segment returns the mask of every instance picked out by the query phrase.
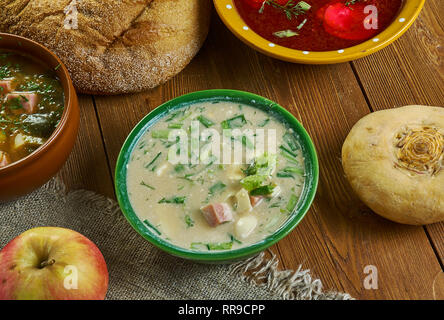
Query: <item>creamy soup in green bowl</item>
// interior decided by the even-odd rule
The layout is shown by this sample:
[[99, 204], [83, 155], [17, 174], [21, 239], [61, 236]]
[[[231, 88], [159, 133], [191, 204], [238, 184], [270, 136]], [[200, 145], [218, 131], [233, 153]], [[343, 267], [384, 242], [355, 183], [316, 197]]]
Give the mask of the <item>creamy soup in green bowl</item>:
[[138, 123], [124, 143], [117, 162], [115, 179], [117, 198], [124, 215], [137, 232], [157, 247], [173, 255], [201, 262], [230, 262], [249, 257], [262, 251], [286, 236], [302, 219], [313, 201], [318, 181], [318, 163], [315, 149], [309, 136], [303, 127], [287, 110], [267, 99], [250, 93], [232, 90], [207, 90], [184, 95], [159, 106]]

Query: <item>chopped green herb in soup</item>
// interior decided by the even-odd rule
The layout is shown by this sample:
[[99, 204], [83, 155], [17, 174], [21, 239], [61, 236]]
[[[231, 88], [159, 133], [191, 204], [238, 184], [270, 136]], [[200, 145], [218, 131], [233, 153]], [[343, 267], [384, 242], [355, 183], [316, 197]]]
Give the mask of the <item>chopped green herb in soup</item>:
[[38, 61], [26, 56], [13, 52], [0, 50], [0, 168], [4, 167], [27, 156], [44, 144], [51, 135], [59, 123], [64, 107], [64, 96], [62, 87], [54, 72]]
[[213, 103], [207, 102], [192, 105], [172, 112], [156, 123], [141, 137], [133, 151], [128, 167], [127, 180], [128, 192], [132, 206], [139, 217], [152, 232], [178, 246], [188, 249], [202, 251], [231, 250], [258, 242], [273, 233], [285, 223], [296, 207], [304, 184], [304, 161], [299, 143], [293, 131], [277, 119], [254, 107], [226, 102]]

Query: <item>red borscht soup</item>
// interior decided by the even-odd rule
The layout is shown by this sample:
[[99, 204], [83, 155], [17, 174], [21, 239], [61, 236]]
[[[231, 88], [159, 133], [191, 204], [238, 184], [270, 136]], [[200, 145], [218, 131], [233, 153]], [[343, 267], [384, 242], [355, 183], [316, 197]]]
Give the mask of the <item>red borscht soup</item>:
[[307, 0], [303, 1], [295, 0], [234, 0], [238, 12], [249, 27], [255, 32], [269, 41], [282, 46], [298, 50], [317, 51], [326, 51], [342, 49], [359, 44], [375, 36], [389, 26], [401, 8], [403, 0]]

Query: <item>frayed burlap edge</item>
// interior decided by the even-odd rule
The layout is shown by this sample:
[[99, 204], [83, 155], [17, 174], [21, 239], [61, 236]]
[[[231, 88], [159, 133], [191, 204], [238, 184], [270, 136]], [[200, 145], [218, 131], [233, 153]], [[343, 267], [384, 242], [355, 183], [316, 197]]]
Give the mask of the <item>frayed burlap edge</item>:
[[[267, 250], [271, 258], [267, 258], [265, 252], [263, 252], [254, 257], [233, 264], [229, 266], [229, 270], [230, 274], [239, 276], [244, 281], [267, 290], [282, 299], [287, 300], [351, 300], [353, 299], [349, 294], [330, 291], [324, 292], [321, 280], [317, 279], [312, 279], [309, 269], [303, 269], [301, 264], [296, 271], [292, 270], [279, 270], [279, 262], [277, 256], [269, 250]], [[118, 220], [125, 220], [124, 215], [120, 212], [120, 208], [117, 202], [107, 197], [88, 190], [80, 190], [68, 191], [64, 183], [60, 179], [56, 178], [48, 182], [44, 187], [47, 190], [55, 193], [62, 198], [69, 198], [76, 201], [81, 201], [90, 208], [94, 209], [98, 209]]]
[[312, 279], [309, 269], [303, 269], [301, 264], [296, 271], [292, 270], [279, 270], [279, 262], [276, 255], [268, 250], [272, 258], [266, 258], [265, 251], [256, 256], [245, 261], [239, 262], [230, 266], [231, 273], [237, 274], [254, 285], [260, 286], [286, 300], [351, 300], [353, 299], [348, 293], [328, 292], [323, 292], [323, 287], [322, 282], [318, 279]]

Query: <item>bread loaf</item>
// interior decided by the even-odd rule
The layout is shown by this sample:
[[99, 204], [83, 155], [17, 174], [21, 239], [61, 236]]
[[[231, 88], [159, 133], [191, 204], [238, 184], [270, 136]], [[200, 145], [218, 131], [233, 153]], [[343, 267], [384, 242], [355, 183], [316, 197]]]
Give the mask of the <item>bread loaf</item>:
[[177, 74], [186, 66], [198, 51], [203, 43], [208, 31], [211, 4], [210, 0], [25, 0], [0, 0], [0, 32], [12, 33], [30, 38], [43, 44], [56, 53], [65, 64], [70, 72], [75, 86], [79, 92], [97, 94], [114, 94], [135, 92], [155, 87]]

